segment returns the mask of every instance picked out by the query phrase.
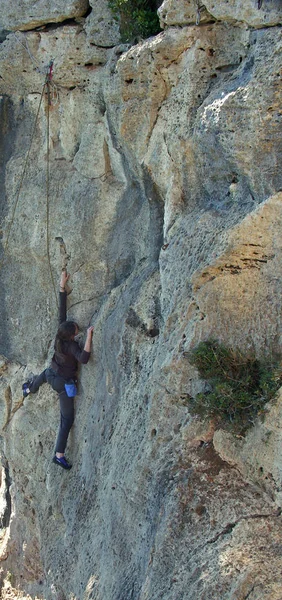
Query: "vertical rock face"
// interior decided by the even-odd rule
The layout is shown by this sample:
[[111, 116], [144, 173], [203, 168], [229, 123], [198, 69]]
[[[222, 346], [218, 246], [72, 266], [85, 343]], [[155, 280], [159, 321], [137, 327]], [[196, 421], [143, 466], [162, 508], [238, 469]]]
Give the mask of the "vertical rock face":
[[[187, 358], [190, 348], [208, 337], [259, 354], [281, 348], [281, 114], [281, 6], [279, 2], [204, 2], [165, 0], [159, 10], [163, 33], [131, 47], [119, 44], [119, 33], [106, 2], [77, 3], [3, 3], [1, 29], [5, 32], [0, 46], [1, 140], [0, 177], [1, 253], [0, 410], [2, 464], [1, 545], [1, 577], [12, 574], [11, 586], [45, 600], [126, 600], [217, 599], [281, 600], [281, 397], [273, 401], [264, 423], [259, 421], [243, 439], [189, 416], [189, 401], [204, 385]], [[90, 362], [81, 369], [75, 423], [67, 445], [73, 469], [64, 473], [51, 462], [59, 416], [57, 395], [46, 385], [23, 401], [20, 387], [30, 372], [37, 373], [49, 364], [57, 322], [57, 283], [62, 265], [70, 271], [69, 317], [78, 322], [83, 332], [90, 322], [95, 328]], [[46, 75], [54, 61], [48, 105]]]

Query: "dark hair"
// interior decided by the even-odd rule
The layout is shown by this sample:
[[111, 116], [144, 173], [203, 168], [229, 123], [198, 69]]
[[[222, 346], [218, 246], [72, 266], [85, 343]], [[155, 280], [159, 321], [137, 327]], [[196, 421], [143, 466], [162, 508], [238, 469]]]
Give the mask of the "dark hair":
[[64, 354], [64, 342], [69, 341], [72, 339], [76, 332], [77, 325], [75, 322], [71, 321], [66, 321], [61, 324], [60, 325], [57, 331], [54, 347], [55, 347], [55, 351], [61, 354]]

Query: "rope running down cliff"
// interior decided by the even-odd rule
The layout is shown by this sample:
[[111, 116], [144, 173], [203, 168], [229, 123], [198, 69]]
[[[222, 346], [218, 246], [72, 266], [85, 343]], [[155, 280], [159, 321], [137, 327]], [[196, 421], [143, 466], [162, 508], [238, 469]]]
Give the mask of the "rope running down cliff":
[[18, 204], [19, 198], [27, 168], [29, 157], [36, 128], [38, 118], [46, 86], [46, 84], [44, 84], [39, 103], [38, 110], [36, 116], [32, 133], [29, 146], [26, 157], [18, 191], [12, 213], [12, 216], [7, 229], [7, 235], [3, 250], [3, 255], [2, 259], [0, 263], [0, 269], [2, 268], [7, 250], [12, 226], [14, 222], [16, 209]]
[[32, 145], [35, 136], [36, 128], [44, 94], [47, 90], [47, 130], [46, 134], [47, 142], [47, 152], [46, 175], [46, 247], [48, 264], [57, 307], [58, 309], [58, 301], [54, 279], [52, 271], [50, 256], [49, 213], [49, 200], [50, 192], [49, 194], [50, 182], [50, 106], [51, 102], [50, 87], [52, 76], [53, 61], [51, 61], [48, 67], [45, 82], [43, 87], [37, 112], [35, 119], [30, 141], [22, 173], [19, 186], [10, 221], [8, 225], [6, 240], [3, 249], [3, 255], [0, 264], [0, 270], [2, 269], [8, 249], [11, 231], [15, 220], [15, 215], [23, 185], [24, 178], [26, 174], [28, 164]]
[[45, 83], [47, 90], [47, 153], [46, 176], [46, 232], [47, 256], [52, 284], [56, 301], [57, 308], [59, 307], [55, 283], [53, 274], [52, 269], [50, 255], [50, 246], [49, 223], [49, 194], [50, 172], [50, 107], [51, 103], [50, 90], [50, 85], [52, 77], [53, 61], [51, 61], [49, 65]]

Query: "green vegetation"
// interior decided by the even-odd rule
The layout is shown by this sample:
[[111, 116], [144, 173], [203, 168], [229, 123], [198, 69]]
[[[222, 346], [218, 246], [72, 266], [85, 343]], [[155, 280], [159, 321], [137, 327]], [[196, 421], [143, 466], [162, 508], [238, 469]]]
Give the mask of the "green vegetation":
[[192, 414], [197, 414], [203, 418], [208, 417], [215, 417], [222, 426], [230, 426], [235, 430], [242, 432], [246, 430], [253, 422], [258, 413], [263, 413], [264, 406], [275, 394], [282, 383], [282, 370], [279, 356], [266, 356], [259, 359], [253, 356], [242, 353], [240, 350], [228, 348], [216, 341], [201, 342], [189, 355], [189, 360], [197, 369], [201, 377], [207, 381], [209, 390], [201, 393], [189, 401], [189, 408]]
[[109, 4], [114, 16], [120, 23], [120, 28], [121, 38], [123, 42], [137, 42], [141, 39], [147, 38], [160, 32], [159, 20], [157, 14], [158, 0], [109, 0]]

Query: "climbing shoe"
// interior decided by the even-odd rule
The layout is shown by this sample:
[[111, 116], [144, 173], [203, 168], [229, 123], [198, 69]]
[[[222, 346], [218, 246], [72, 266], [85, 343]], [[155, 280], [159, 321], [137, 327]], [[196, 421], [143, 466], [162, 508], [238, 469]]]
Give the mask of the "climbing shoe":
[[26, 398], [31, 392], [30, 393], [30, 388], [31, 382], [29, 381], [27, 382], [25, 382], [22, 386], [23, 397]]
[[55, 455], [52, 460], [54, 461], [52, 462], [58, 465], [67, 470], [71, 469], [72, 465], [68, 463], [68, 462], [64, 456], [59, 458]]

